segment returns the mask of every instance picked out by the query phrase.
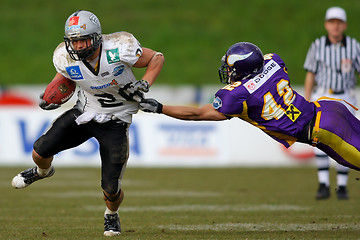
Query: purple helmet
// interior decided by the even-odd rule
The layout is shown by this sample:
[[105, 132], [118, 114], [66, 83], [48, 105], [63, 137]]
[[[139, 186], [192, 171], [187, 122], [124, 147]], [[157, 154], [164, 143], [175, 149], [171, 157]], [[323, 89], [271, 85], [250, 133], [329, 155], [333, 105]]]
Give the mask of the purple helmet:
[[234, 82], [253, 77], [263, 71], [264, 60], [263, 55], [260, 49], [255, 45], [251, 43], [247, 42], [240, 42], [231, 46], [221, 60], [222, 64], [219, 70], [220, 81], [223, 83], [229, 83]]

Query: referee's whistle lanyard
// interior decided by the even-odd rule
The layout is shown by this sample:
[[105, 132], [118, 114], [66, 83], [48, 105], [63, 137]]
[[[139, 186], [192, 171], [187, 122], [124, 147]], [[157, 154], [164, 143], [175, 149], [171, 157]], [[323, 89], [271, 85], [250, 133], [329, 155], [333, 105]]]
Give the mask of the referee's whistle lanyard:
[[[319, 102], [317, 102], [323, 100], [342, 101], [344, 102], [353, 108], [357, 111], [359, 109], [357, 108], [345, 100], [341, 99], [332, 98], [328, 97], [322, 97], [314, 101], [315, 107], [316, 116], [315, 119], [313, 129], [315, 132], [319, 132], [320, 130], [320, 123], [322, 110], [321, 112], [321, 106]], [[311, 141], [313, 146], [316, 146], [319, 142], [317, 136], [313, 137], [311, 133]]]

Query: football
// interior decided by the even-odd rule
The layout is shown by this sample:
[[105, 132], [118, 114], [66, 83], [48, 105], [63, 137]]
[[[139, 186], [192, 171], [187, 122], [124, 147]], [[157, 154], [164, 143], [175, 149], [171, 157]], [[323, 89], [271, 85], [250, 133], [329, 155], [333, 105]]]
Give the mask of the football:
[[69, 79], [62, 76], [54, 79], [53, 80], [53, 81], [49, 83], [45, 90], [43, 98], [48, 104], [52, 103], [61, 105], [62, 104], [66, 102], [71, 98], [75, 91], [76, 87], [76, 83], [73, 81]]

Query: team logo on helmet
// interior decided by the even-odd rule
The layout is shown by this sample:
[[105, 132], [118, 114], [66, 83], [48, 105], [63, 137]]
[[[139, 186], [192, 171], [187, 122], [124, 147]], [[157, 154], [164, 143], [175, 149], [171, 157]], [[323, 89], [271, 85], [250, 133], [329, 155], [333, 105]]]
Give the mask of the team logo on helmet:
[[252, 55], [253, 53], [254, 52], [250, 52], [250, 53], [242, 55], [237, 54], [233, 54], [228, 56], [227, 61], [229, 66], [233, 66], [236, 61], [240, 61], [246, 59]]
[[80, 16], [74, 16], [70, 18], [69, 22], [69, 26], [78, 25], [79, 17]]

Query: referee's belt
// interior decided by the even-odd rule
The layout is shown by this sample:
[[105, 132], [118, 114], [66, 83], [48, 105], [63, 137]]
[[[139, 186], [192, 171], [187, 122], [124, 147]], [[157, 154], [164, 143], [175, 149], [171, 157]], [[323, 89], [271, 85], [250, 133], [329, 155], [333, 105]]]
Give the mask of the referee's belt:
[[338, 91], [331, 89], [329, 89], [328, 92], [330, 94], [338, 95], [343, 94], [346, 92], [343, 90], [338, 90]]

